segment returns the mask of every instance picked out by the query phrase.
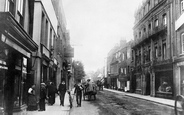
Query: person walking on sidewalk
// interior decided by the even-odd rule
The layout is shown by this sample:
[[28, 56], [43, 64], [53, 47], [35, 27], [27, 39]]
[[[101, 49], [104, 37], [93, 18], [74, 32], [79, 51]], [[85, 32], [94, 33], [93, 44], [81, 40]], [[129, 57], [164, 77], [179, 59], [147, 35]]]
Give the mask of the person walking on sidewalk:
[[74, 94], [76, 94], [76, 97], [77, 107], [81, 107], [82, 93], [83, 87], [81, 83], [80, 84], [80, 80], [76, 81], [79, 83], [75, 85], [75, 89]]
[[40, 107], [39, 111], [45, 111], [45, 99], [47, 99], [46, 92], [46, 84], [45, 83], [41, 83], [40, 97], [39, 103], [39, 107]]
[[64, 79], [63, 78], [58, 88], [58, 90], [60, 98], [60, 105], [64, 106], [64, 99], [66, 91], [66, 84]]
[[48, 103], [49, 105], [53, 105], [55, 102], [55, 94], [57, 93], [57, 89], [54, 84], [53, 82], [50, 82], [48, 86]]

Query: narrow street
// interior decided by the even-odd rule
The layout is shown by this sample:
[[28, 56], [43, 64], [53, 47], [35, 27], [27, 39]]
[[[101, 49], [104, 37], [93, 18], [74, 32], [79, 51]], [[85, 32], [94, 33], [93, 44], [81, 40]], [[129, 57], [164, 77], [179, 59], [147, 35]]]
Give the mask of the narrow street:
[[74, 106], [71, 110], [70, 115], [174, 115], [174, 110], [173, 108], [168, 106], [162, 105], [148, 101], [143, 100], [131, 97], [126, 96], [121, 94], [116, 93], [107, 91], [103, 90], [105, 91], [102, 91], [98, 92], [97, 97], [98, 98], [94, 101], [82, 101], [82, 107], [76, 107], [76, 103], [74, 99]]

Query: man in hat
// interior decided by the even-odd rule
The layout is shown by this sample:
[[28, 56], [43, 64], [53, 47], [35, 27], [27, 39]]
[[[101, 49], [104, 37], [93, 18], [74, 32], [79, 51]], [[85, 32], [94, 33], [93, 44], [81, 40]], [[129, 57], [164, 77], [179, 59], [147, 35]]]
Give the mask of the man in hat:
[[60, 105], [64, 106], [64, 101], [66, 90], [66, 84], [64, 79], [63, 78], [58, 88], [58, 90], [60, 97]]
[[40, 107], [39, 111], [45, 111], [45, 99], [47, 99], [46, 94], [46, 84], [45, 83], [41, 83], [40, 97], [39, 102], [39, 107]]

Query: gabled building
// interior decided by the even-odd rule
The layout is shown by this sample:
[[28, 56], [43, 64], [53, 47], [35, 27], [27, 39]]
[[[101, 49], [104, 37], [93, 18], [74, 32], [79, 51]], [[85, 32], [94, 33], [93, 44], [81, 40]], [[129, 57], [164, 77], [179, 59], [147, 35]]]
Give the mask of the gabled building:
[[130, 87], [131, 83], [130, 85], [131, 75], [131, 65], [130, 67], [132, 59], [131, 56], [131, 47], [132, 41], [127, 42], [125, 41], [121, 41], [120, 49], [119, 50], [120, 54], [119, 65], [119, 78], [118, 76], [119, 85], [118, 89], [120, 89], [124, 91], [130, 91]]

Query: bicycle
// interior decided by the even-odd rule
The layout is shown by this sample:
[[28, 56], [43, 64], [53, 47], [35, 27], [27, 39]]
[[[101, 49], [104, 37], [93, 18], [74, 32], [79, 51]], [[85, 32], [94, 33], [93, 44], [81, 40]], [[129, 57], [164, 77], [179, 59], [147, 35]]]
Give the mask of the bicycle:
[[175, 109], [175, 115], [184, 115], [184, 96], [182, 95], [177, 95], [175, 101], [174, 111]]

